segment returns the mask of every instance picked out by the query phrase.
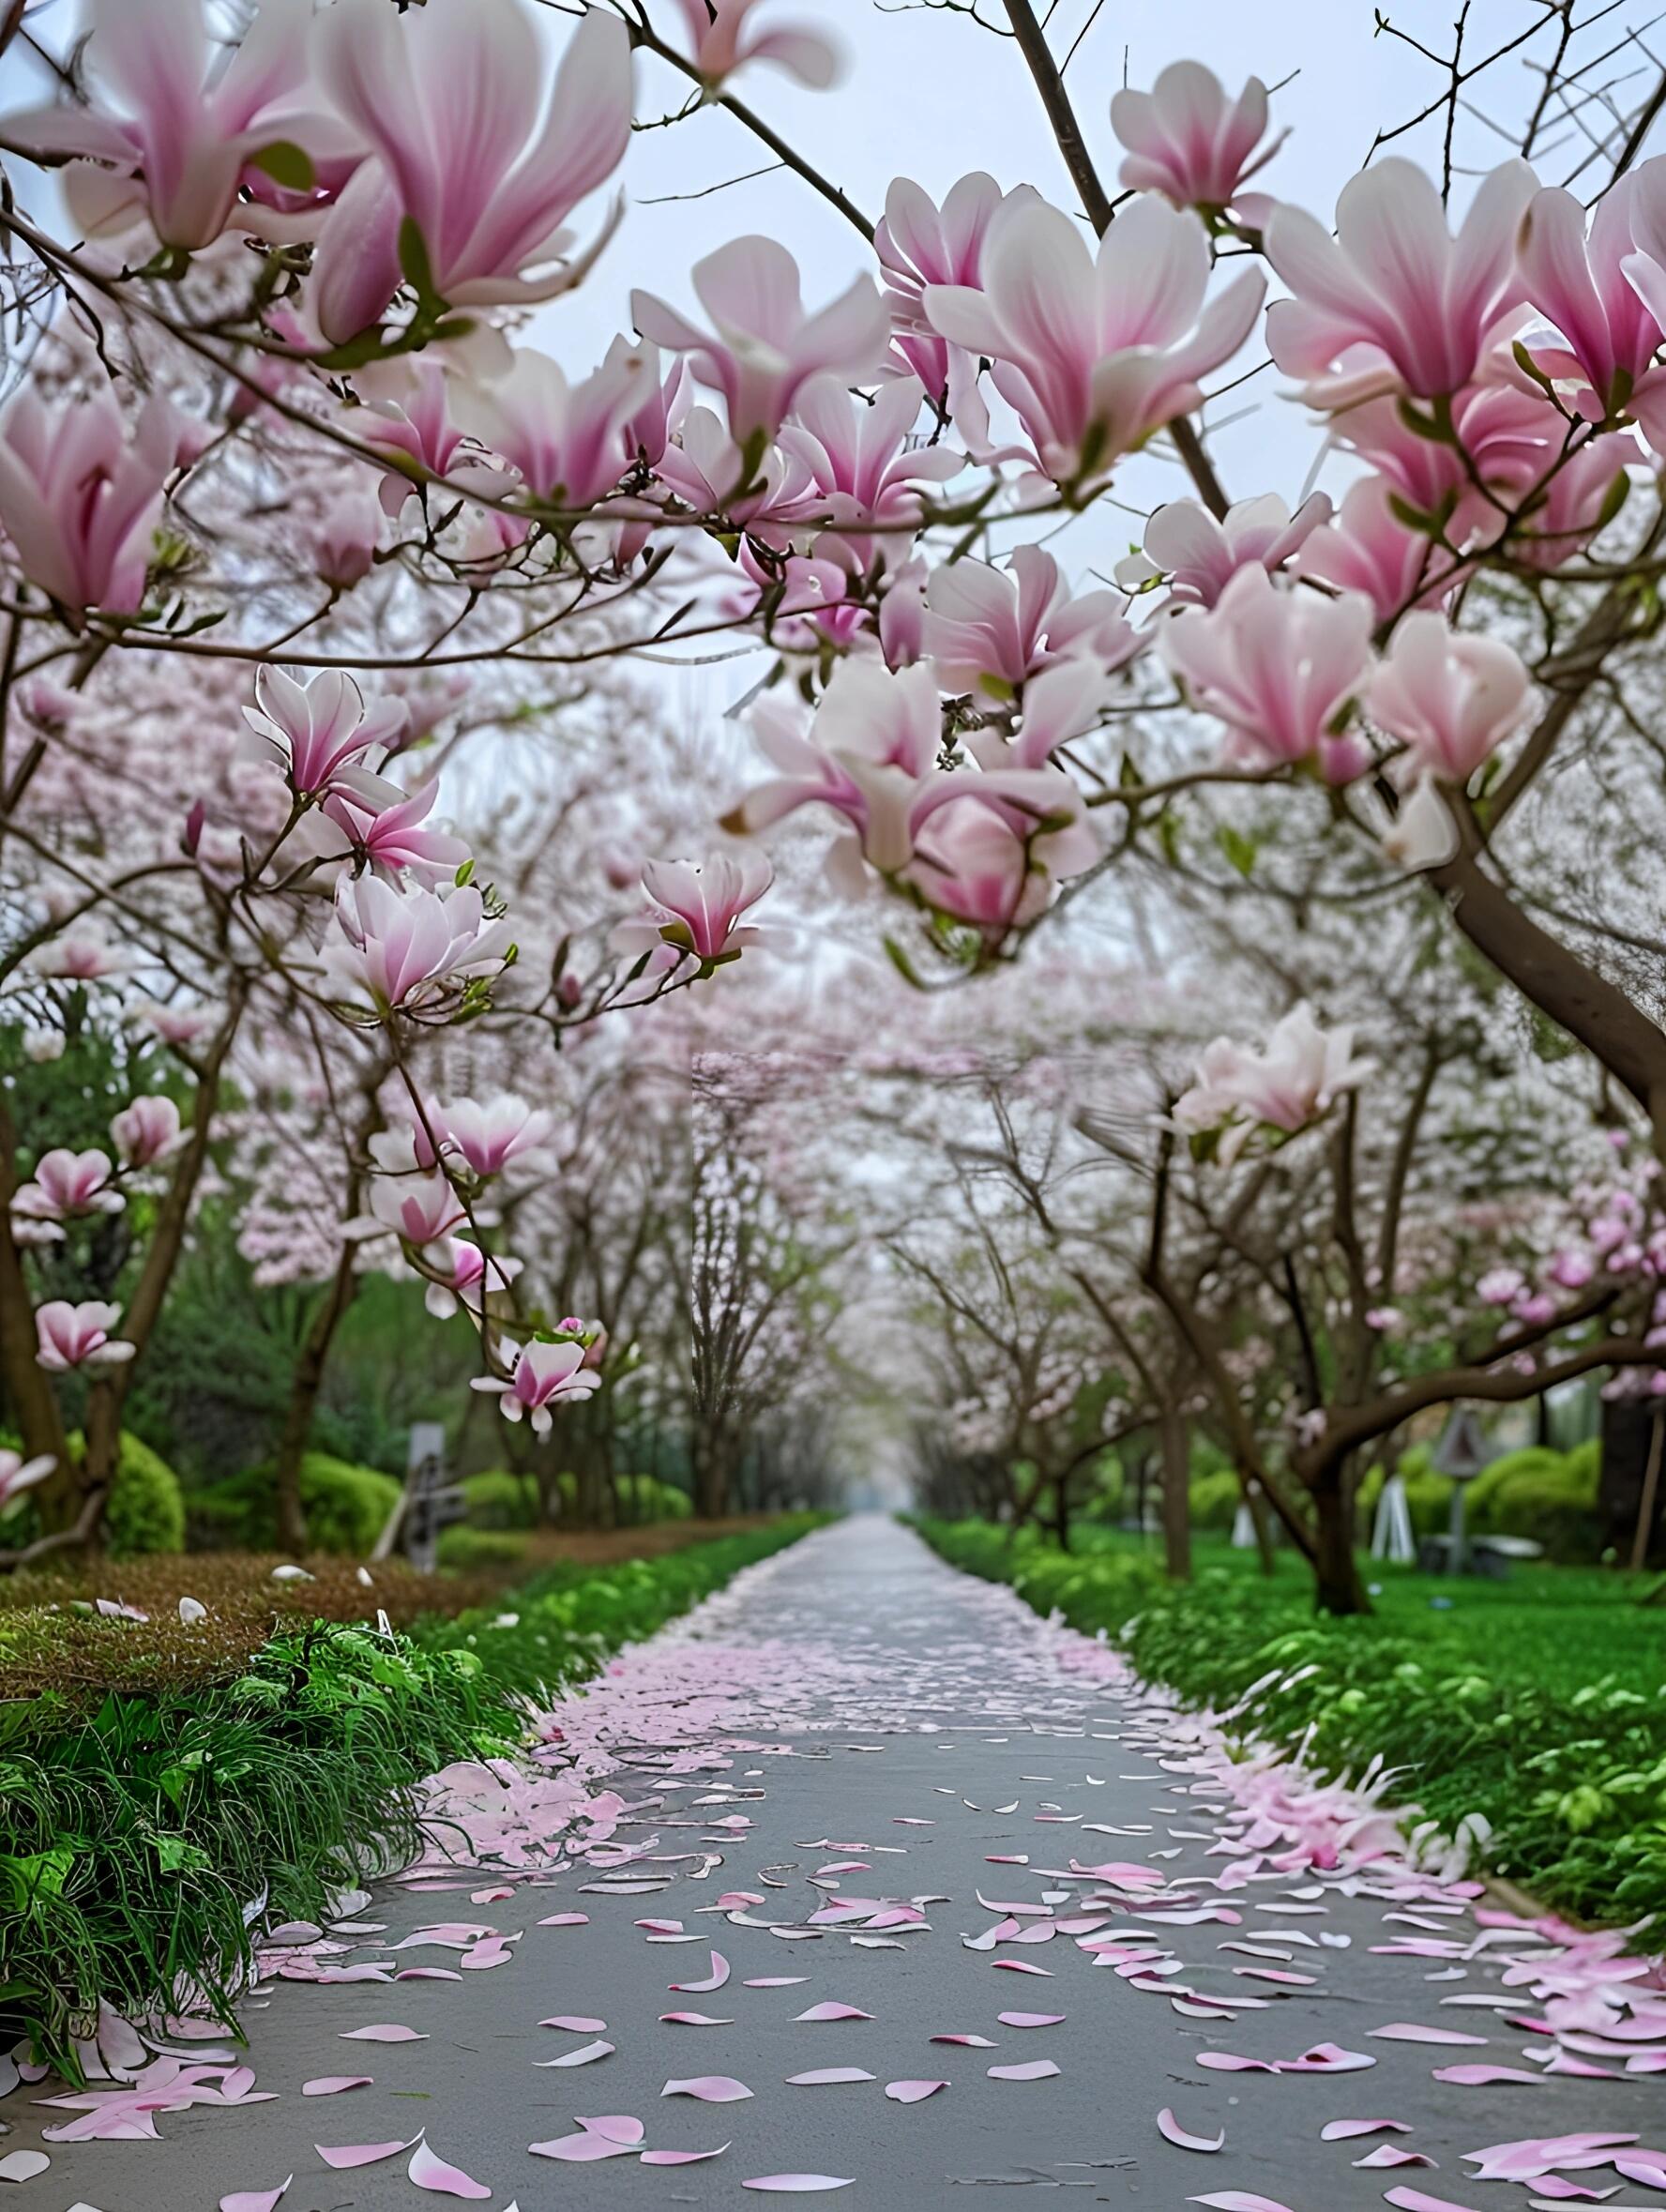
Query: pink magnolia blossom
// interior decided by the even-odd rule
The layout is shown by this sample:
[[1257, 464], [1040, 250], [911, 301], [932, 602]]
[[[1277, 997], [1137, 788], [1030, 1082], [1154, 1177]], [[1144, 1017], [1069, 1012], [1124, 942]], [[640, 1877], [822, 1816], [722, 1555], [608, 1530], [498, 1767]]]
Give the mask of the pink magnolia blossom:
[[[326, 860], [350, 858], [391, 883], [406, 871], [431, 886], [453, 875], [469, 856], [465, 841], [449, 832], [425, 825], [439, 796], [439, 783], [431, 780], [410, 795], [378, 778], [367, 778], [361, 789], [334, 789], [302, 826], [306, 842]], [[377, 792], [365, 788], [371, 784], [382, 786]]]
[[551, 297], [574, 280], [563, 223], [579, 203], [616, 170], [629, 140], [632, 67], [627, 27], [610, 9], [586, 8], [550, 82], [541, 31], [521, 0], [434, 0], [401, 15], [377, 0], [340, 0], [317, 19], [319, 83], [376, 157], [356, 173], [319, 235], [316, 305], [326, 336], [340, 342], [378, 321], [400, 284], [411, 235], [419, 242], [425, 275], [438, 297], [453, 308], [524, 304]]
[[52, 1372], [66, 1372], [78, 1368], [122, 1364], [135, 1356], [135, 1345], [109, 1336], [120, 1317], [120, 1306], [95, 1300], [75, 1305], [62, 1299], [46, 1302], [37, 1310], [38, 1364]]
[[1221, 1036], [1209, 1044], [1199, 1058], [1196, 1083], [1174, 1103], [1174, 1125], [1189, 1135], [1223, 1131], [1217, 1154], [1224, 1165], [1233, 1163], [1259, 1127], [1292, 1135], [1324, 1114], [1344, 1091], [1356, 1088], [1371, 1071], [1371, 1062], [1354, 1056], [1352, 1027], [1325, 1030], [1303, 1002], [1273, 1026], [1264, 1053]]
[[123, 1211], [126, 1202], [120, 1190], [113, 1186], [113, 1164], [107, 1154], [96, 1147], [78, 1153], [63, 1147], [49, 1150], [38, 1160], [33, 1180], [21, 1185], [12, 1195], [11, 1209], [14, 1235], [21, 1232], [23, 1242], [57, 1241], [64, 1232], [56, 1225], [66, 1220]]
[[130, 1019], [149, 1029], [162, 1042], [174, 1048], [187, 1047], [198, 1041], [213, 1028], [219, 1017], [216, 1008], [204, 1006], [172, 1006], [157, 1003], [135, 1006], [130, 1011]]
[[1531, 344], [1535, 365], [1557, 381], [1570, 380], [1586, 388], [1598, 417], [1630, 412], [1633, 399], [1643, 397], [1644, 416], [1659, 406], [1666, 377], [1651, 369], [1662, 340], [1662, 324], [1646, 301], [1651, 297], [1666, 312], [1666, 281], [1650, 253], [1634, 250], [1634, 228], [1647, 239], [1666, 209], [1666, 170], [1651, 161], [1639, 174], [1618, 177], [1598, 202], [1587, 230], [1585, 209], [1570, 191], [1548, 187], [1533, 195], [1522, 219], [1518, 241], [1519, 268], [1527, 297], [1564, 339], [1566, 351]]
[[1525, 1295], [1527, 1286], [1521, 1270], [1508, 1266], [1497, 1266], [1483, 1274], [1476, 1283], [1476, 1294], [1482, 1304], [1500, 1307], [1508, 1306]]
[[730, 434], [747, 449], [774, 436], [811, 378], [829, 371], [855, 382], [873, 375], [884, 354], [887, 326], [884, 307], [871, 278], [860, 276], [828, 306], [810, 315], [802, 306], [798, 265], [789, 251], [773, 239], [750, 235], [730, 242], [693, 265], [693, 288], [713, 326], [708, 333], [657, 297], [639, 289], [631, 295], [631, 316], [643, 337], [671, 351], [688, 355], [699, 380], [725, 397]]
[[0, 417], [0, 516], [18, 568], [75, 623], [90, 609], [132, 615], [144, 600], [154, 534], [162, 514], [164, 487], [179, 454], [179, 426], [166, 399], [156, 395], [141, 409], [130, 439], [120, 405], [110, 387], [49, 407], [31, 385], [25, 385]]
[[1052, 902], [1061, 882], [1091, 866], [1099, 856], [1099, 843], [1080, 811], [1058, 830], [1036, 836], [1031, 822], [1013, 818], [970, 796], [953, 799], [932, 816], [919, 841], [904, 879], [928, 904], [952, 919], [977, 929], [988, 944], [998, 945], [1011, 930], [1027, 928]]
[[741, 925], [741, 917], [765, 895], [774, 879], [773, 866], [765, 856], [751, 852], [736, 859], [721, 854], [701, 864], [679, 860], [648, 860], [642, 870], [643, 887], [656, 911], [644, 919], [616, 928], [610, 940], [616, 950], [629, 953], [652, 952], [662, 945], [681, 955], [691, 955], [705, 968], [728, 962], [761, 937], [757, 929]]
[[1597, 1265], [1587, 1253], [1566, 1248], [1554, 1253], [1545, 1271], [1562, 1288], [1576, 1290], [1587, 1286], [1594, 1278]]
[[1327, 598], [1301, 588], [1279, 587], [1258, 564], [1234, 574], [1213, 609], [1186, 608], [1163, 627], [1159, 645], [1165, 659], [1195, 705], [1227, 723], [1236, 757], [1271, 767], [1313, 760], [1327, 781], [1345, 781], [1360, 772], [1369, 755], [1333, 727], [1370, 670], [1372, 609], [1362, 598]]
[[478, 1315], [487, 1297], [507, 1291], [523, 1263], [507, 1255], [485, 1253], [468, 1240], [453, 1238], [424, 1256], [434, 1272], [427, 1283], [423, 1299], [428, 1311], [438, 1319], [448, 1319], [461, 1309]]
[[468, 1224], [468, 1216], [447, 1176], [437, 1169], [430, 1172], [380, 1174], [371, 1178], [368, 1194], [370, 1212], [343, 1223], [342, 1237], [349, 1242], [363, 1242], [391, 1234], [416, 1250], [442, 1244]]
[[1230, 358], [1250, 334], [1265, 287], [1259, 271], [1243, 271], [1207, 308], [1204, 305], [1210, 266], [1207, 238], [1199, 220], [1155, 198], [1138, 201], [1114, 221], [1094, 254], [1071, 219], [1042, 202], [1010, 200], [992, 220], [983, 259], [983, 290], [932, 283], [924, 292], [925, 313], [941, 337], [994, 360], [993, 385], [1020, 417], [1041, 470], [1056, 482], [1073, 487], [1100, 480], [1114, 461], [1200, 402], [1199, 378]]
[[1128, 601], [1119, 593], [1102, 589], [1072, 598], [1056, 559], [1037, 545], [1015, 547], [1005, 570], [970, 559], [940, 565], [931, 571], [926, 585], [921, 650], [932, 662], [942, 689], [1004, 698], [1014, 695], [1027, 679], [1067, 656], [1081, 656], [1108, 674], [1128, 665], [1149, 643], [1126, 619]]
[[326, 510], [312, 537], [313, 572], [330, 588], [340, 591], [349, 590], [371, 571], [380, 538], [380, 508], [364, 493], [354, 492], [336, 499]]
[[381, 480], [378, 496], [384, 511], [397, 518], [409, 499], [419, 495], [420, 486], [397, 464], [401, 457], [426, 477], [444, 477], [450, 473], [467, 436], [463, 427], [452, 417], [451, 402], [457, 381], [437, 359], [400, 359], [361, 371], [356, 381], [364, 403], [344, 413], [341, 425], [364, 445], [386, 451], [394, 463]]
[[584, 1366], [585, 1348], [581, 1342], [533, 1342], [519, 1350], [506, 1339], [502, 1348], [506, 1357], [515, 1360], [509, 1382], [494, 1377], [474, 1377], [471, 1388], [499, 1395], [504, 1417], [514, 1422], [527, 1417], [536, 1436], [547, 1438], [553, 1424], [550, 1407], [564, 1401], [585, 1398], [599, 1386], [600, 1375]]
[[1234, 504], [1219, 522], [1196, 500], [1174, 501], [1154, 510], [1144, 533], [1143, 553], [1118, 564], [1117, 580], [1130, 589], [1164, 577], [1174, 603], [1213, 606], [1234, 572], [1252, 562], [1271, 572], [1279, 570], [1331, 515], [1330, 498], [1322, 492], [1310, 496], [1293, 517], [1281, 495], [1270, 493]]
[[[1112, 97], [1112, 129], [1128, 152], [1119, 171], [1120, 183], [1133, 190], [1160, 192], [1178, 206], [1198, 206], [1215, 212], [1239, 205], [1240, 185], [1272, 159], [1283, 136], [1263, 146], [1268, 124], [1268, 95], [1261, 80], [1251, 77], [1235, 100], [1229, 100], [1216, 74], [1197, 61], [1180, 60], [1162, 69], [1149, 93], [1125, 87]], [[1260, 205], [1244, 213], [1260, 215]]]
[[1280, 369], [1305, 381], [1310, 400], [1337, 406], [1372, 390], [1398, 389], [1423, 400], [1448, 398], [1465, 385], [1522, 295], [1514, 255], [1517, 227], [1537, 186], [1532, 168], [1519, 159], [1502, 164], [1484, 178], [1454, 239], [1434, 184], [1422, 168], [1392, 156], [1352, 177], [1339, 199], [1335, 239], [1307, 210], [1279, 205], [1265, 226], [1265, 255], [1294, 296], [1269, 308], [1266, 322], [1269, 347]]
[[499, 1174], [512, 1163], [541, 1152], [553, 1132], [554, 1116], [546, 1109], [536, 1108], [515, 1094], [505, 1092], [483, 1103], [464, 1098], [433, 1110], [432, 1116], [445, 1150], [459, 1156], [477, 1177], [486, 1178]]
[[1454, 857], [1462, 846], [1457, 823], [1432, 778], [1425, 776], [1417, 779], [1401, 797], [1397, 811], [1381, 836], [1381, 850], [1388, 862], [1409, 873], [1416, 873], [1444, 865]]
[[55, 1469], [57, 1462], [53, 1455], [39, 1455], [25, 1462], [16, 1450], [0, 1447], [0, 1516], [8, 1513], [24, 1492], [46, 1479]]
[[518, 348], [507, 374], [470, 386], [459, 400], [460, 417], [481, 441], [515, 467], [531, 494], [575, 508], [587, 508], [616, 487], [630, 459], [625, 428], [659, 391], [659, 363], [656, 347], [615, 338], [600, 368], [574, 385], [553, 359], [533, 348]]
[[42, 977], [77, 983], [110, 980], [125, 975], [130, 964], [125, 955], [109, 943], [98, 922], [88, 919], [78, 922], [61, 935], [45, 941], [27, 956], [27, 965]]
[[339, 939], [326, 945], [321, 958], [328, 985], [342, 1004], [364, 1006], [381, 1016], [391, 1010], [424, 1010], [453, 995], [470, 980], [497, 972], [512, 945], [507, 920], [488, 920], [480, 892], [472, 884], [442, 892], [422, 888], [397, 888], [371, 875], [363, 875], [340, 887], [334, 907]]
[[398, 699], [366, 701], [353, 678], [337, 670], [325, 670], [303, 685], [273, 666], [262, 666], [255, 680], [255, 705], [242, 709], [245, 722], [283, 772], [297, 797], [314, 798], [339, 792], [353, 793], [371, 788], [378, 780], [365, 778], [371, 753], [378, 755], [402, 734], [408, 712]]
[[1394, 512], [1390, 503], [1393, 488], [1386, 478], [1372, 475], [1351, 485], [1334, 520], [1323, 523], [1310, 534], [1292, 562], [1295, 575], [1368, 598], [1380, 621], [1392, 620], [1421, 600], [1442, 598], [1455, 587], [1464, 571], [1425, 534], [1409, 528]]
[[782, 23], [769, 28], [751, 28], [749, 21], [761, 0], [675, 0], [683, 15], [697, 73], [713, 89], [753, 60], [772, 64], [808, 87], [820, 90], [835, 84], [842, 71], [843, 57], [839, 47], [808, 23]]
[[[309, 49], [313, 14], [309, 0], [264, 0], [233, 52], [210, 40], [203, 0], [89, 0], [87, 55], [93, 98], [86, 107], [66, 103], [12, 115], [0, 122], [0, 139], [35, 154], [87, 158], [104, 167], [77, 175], [83, 188], [97, 183], [102, 212], [131, 216], [143, 209], [161, 243], [189, 252], [210, 245], [232, 222], [242, 185], [271, 182], [260, 171], [261, 157], [282, 152], [310, 170], [327, 159], [351, 168], [355, 142], [310, 95]], [[110, 189], [107, 170], [132, 184]]]
[[1442, 614], [1425, 610], [1408, 615], [1398, 627], [1386, 658], [1374, 668], [1365, 690], [1366, 705], [1376, 726], [1406, 744], [1405, 768], [1410, 776], [1431, 775], [1462, 786], [1520, 726], [1528, 704], [1529, 674], [1513, 647], [1504, 641], [1452, 631]]
[[156, 1163], [175, 1148], [181, 1137], [180, 1113], [173, 1099], [160, 1094], [139, 1097], [112, 1118], [111, 1133], [119, 1157], [131, 1168], [144, 1168]]
[[917, 183], [899, 177], [890, 186], [873, 244], [884, 272], [886, 304], [891, 318], [893, 350], [934, 402], [945, 403], [968, 436], [987, 441], [987, 416], [976, 389], [977, 356], [941, 337], [928, 317], [923, 300], [927, 286], [954, 286], [981, 291], [983, 257], [992, 221], [1008, 200], [1034, 201], [1038, 196], [1026, 185], [1007, 195], [986, 173], [975, 172], [956, 182], [939, 208]]
[[713, 410], [698, 405], [689, 409], [675, 437], [654, 466], [658, 479], [697, 515], [721, 515], [765, 544], [785, 548], [793, 526], [810, 512], [810, 486], [802, 463], [774, 447], [767, 448], [749, 477], [747, 456]]
[[947, 482], [962, 471], [965, 458], [948, 446], [911, 446], [907, 441], [918, 410], [918, 391], [910, 380], [883, 385], [871, 402], [852, 396], [832, 377], [814, 379], [798, 396], [794, 420], [780, 432], [780, 450], [802, 465], [812, 490], [816, 520], [827, 523], [810, 541], [814, 554], [865, 573], [877, 564], [887, 568], [903, 564], [912, 549], [912, 531], [921, 518], [920, 486]]

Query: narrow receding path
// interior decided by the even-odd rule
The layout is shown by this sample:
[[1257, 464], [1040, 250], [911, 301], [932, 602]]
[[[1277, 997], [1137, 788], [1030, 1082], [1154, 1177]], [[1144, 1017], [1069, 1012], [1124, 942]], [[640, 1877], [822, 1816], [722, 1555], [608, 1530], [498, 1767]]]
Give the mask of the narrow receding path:
[[[1033, 1616], [1011, 1593], [957, 1576], [893, 1523], [858, 1518], [772, 1559], [555, 1710], [542, 1779], [453, 1771], [437, 1797], [472, 1853], [347, 1902], [343, 1927], [283, 1932], [248, 2013], [249, 2053], [182, 2041], [133, 2088], [98, 2083], [93, 2105], [43, 2107], [53, 2083], [24, 2084], [4, 2101], [2, 2155], [43, 2148], [53, 2163], [19, 2188], [20, 2212], [209, 2212], [230, 2194], [288, 2189], [283, 2212], [419, 2210], [440, 2190], [523, 2212], [785, 2203], [744, 2186], [768, 2176], [831, 2176], [841, 2203], [891, 2212], [1009, 2204], [1013, 2189], [1068, 2188], [1082, 2204], [1314, 2212], [1575, 2202], [1666, 2203], [1666, 2149], [1651, 2188], [1639, 2143], [1666, 2144], [1666, 1994], [1610, 1942], [1541, 1932], [1405, 1863], [1386, 1822], [1279, 1767], [1232, 1765], [1217, 1733], [1128, 1676], [1112, 1653]], [[399, 2144], [372, 2162], [330, 2165], [319, 2151]], [[1578, 2133], [1600, 2138], [1586, 2149], [1496, 2147]], [[62, 2139], [120, 2126], [135, 2140]]]

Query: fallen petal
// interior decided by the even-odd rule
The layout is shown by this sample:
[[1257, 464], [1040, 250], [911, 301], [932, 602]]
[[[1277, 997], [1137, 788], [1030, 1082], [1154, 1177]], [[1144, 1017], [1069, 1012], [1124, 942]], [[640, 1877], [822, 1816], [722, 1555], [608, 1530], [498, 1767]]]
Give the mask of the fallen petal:
[[1200, 2153], [1217, 2153], [1223, 2148], [1225, 2141], [1224, 2129], [1215, 2138], [1206, 2138], [1192, 2133], [1184, 2128], [1171, 2108], [1164, 2108], [1158, 2115], [1157, 2126], [1166, 2141], [1178, 2147]]

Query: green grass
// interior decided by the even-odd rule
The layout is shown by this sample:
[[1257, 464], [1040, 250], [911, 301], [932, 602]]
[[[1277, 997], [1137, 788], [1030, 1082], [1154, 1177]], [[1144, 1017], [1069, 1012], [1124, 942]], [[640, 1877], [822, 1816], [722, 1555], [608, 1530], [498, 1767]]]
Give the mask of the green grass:
[[1014, 1544], [985, 1523], [915, 1523], [951, 1564], [1014, 1586], [1029, 1604], [1091, 1634], [1105, 1629], [1147, 1678], [1173, 1686], [1189, 1704], [1225, 1707], [1246, 1700], [1242, 1733], [1284, 1745], [1304, 1744], [1307, 1760], [1322, 1774], [1356, 1775], [1378, 1755], [1401, 1771], [1393, 1800], [1416, 1803], [1449, 1833], [1467, 1813], [1481, 1813], [1493, 1828], [1488, 1865], [1550, 1901], [1589, 1917], [1626, 1921], [1666, 1913], [1666, 1613], [1635, 1602], [1653, 1584], [1594, 1569], [1535, 1568], [1502, 1584], [1422, 1577], [1411, 1569], [1371, 1569], [1382, 1594], [1371, 1618], [1340, 1620], [1314, 1615], [1308, 1576], [1293, 1557], [1265, 1579], [1252, 1554], [1200, 1543], [1194, 1583], [1171, 1586], [1140, 1538], [1092, 1529], [1070, 1554], [1028, 1536]]
[[232, 1679], [88, 1699], [60, 1693], [0, 1702], [0, 2045], [23, 2032], [45, 2056], [74, 2075], [74, 2038], [87, 2033], [100, 1999], [135, 2017], [160, 2007], [185, 1976], [218, 2017], [235, 2028], [234, 1996], [252, 1957], [244, 1910], [264, 1897], [263, 1918], [319, 1918], [332, 1891], [415, 1853], [416, 1782], [456, 1758], [514, 1749], [524, 1730], [523, 1695], [582, 1682], [624, 1644], [640, 1639], [819, 1523], [804, 1514], [722, 1539], [603, 1569], [553, 1568], [478, 1614], [417, 1621], [407, 1633], [385, 1636], [344, 1623], [295, 1624], [275, 1631]]

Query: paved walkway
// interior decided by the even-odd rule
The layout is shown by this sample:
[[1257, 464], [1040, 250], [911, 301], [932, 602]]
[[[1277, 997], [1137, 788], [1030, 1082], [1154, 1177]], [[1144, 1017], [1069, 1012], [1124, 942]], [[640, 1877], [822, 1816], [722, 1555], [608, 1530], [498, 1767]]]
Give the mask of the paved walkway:
[[[439, 2192], [524, 2212], [787, 2202], [747, 2186], [773, 2176], [840, 2180], [839, 2202], [876, 2212], [974, 2212], [1028, 2188], [1069, 2189], [1082, 2204], [1309, 2212], [1577, 2204], [1666, 2204], [1666, 2174], [1627, 2144], [1665, 2140], [1666, 1996], [1603, 1943], [1570, 1943], [1473, 1909], [1473, 1891], [1408, 1869], [1368, 1808], [1270, 1767], [1234, 1766], [1216, 1734], [1125, 1675], [1113, 1654], [1039, 1622], [1009, 1593], [957, 1576], [895, 1525], [863, 1518], [828, 1529], [758, 1568], [553, 1714], [545, 1781], [452, 1772], [444, 1801], [472, 1839], [472, 1870], [440, 1864], [348, 1904], [344, 1928], [286, 1931], [248, 2015], [249, 2053], [186, 2042], [133, 2088], [99, 2083], [91, 2107], [43, 2108], [50, 2082], [8, 2098], [0, 2158], [43, 2148], [52, 2164], [21, 2184], [19, 2211], [252, 2212], [291, 2174], [282, 2212], [419, 2212]], [[135, 2140], [42, 2140], [42, 2129], [132, 2129]], [[1519, 2148], [1524, 2139], [1606, 2132], [1595, 2146]], [[320, 2152], [383, 2145], [387, 2156], [333, 2167]]]

